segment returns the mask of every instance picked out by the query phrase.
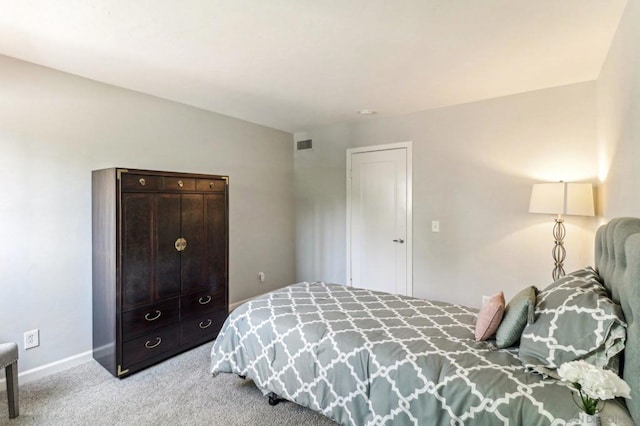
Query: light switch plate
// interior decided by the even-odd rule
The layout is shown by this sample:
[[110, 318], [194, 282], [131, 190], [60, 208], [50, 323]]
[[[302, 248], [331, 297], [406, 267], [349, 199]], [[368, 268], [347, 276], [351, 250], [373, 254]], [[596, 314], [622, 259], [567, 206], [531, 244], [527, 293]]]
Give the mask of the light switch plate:
[[433, 220], [431, 224], [431, 231], [435, 233], [436, 232], [440, 232], [440, 222], [437, 220]]

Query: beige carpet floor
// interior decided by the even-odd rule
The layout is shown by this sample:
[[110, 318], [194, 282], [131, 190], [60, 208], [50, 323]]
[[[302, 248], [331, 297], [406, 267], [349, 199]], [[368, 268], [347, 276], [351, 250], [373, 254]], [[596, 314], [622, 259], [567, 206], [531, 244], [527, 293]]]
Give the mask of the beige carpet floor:
[[5, 388], [0, 393], [0, 425], [24, 425], [251, 425], [315, 426], [336, 425], [331, 420], [315, 412], [290, 402], [283, 402], [275, 406], [270, 406], [267, 399], [255, 386], [251, 380], [244, 380], [232, 374], [221, 374], [214, 378], [209, 373], [209, 355], [212, 343], [208, 343], [122, 380], [113, 377], [96, 362], [92, 360], [77, 367], [20, 386], [20, 416], [9, 421]]

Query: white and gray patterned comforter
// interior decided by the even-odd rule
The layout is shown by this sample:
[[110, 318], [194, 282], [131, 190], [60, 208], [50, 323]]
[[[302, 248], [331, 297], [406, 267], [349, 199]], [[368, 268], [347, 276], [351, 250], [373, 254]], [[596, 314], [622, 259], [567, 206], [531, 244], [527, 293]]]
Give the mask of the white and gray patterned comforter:
[[320, 412], [342, 425], [562, 425], [578, 415], [568, 388], [552, 379], [526, 372], [515, 353], [505, 350], [493, 350], [486, 345], [475, 342], [473, 335], [476, 311], [465, 307], [323, 283], [300, 283], [268, 294], [244, 304], [231, 313], [213, 346], [211, 372], [215, 375], [221, 372], [233, 373], [251, 378], [264, 393], [273, 392], [281, 397]]

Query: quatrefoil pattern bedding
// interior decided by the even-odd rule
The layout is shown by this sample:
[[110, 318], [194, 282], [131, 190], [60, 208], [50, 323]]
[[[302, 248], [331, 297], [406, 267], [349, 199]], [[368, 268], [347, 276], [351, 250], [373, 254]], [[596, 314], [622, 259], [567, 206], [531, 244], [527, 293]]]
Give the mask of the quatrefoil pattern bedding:
[[611, 300], [596, 271], [591, 266], [576, 271], [558, 280], [539, 293], [535, 310], [535, 321], [524, 329], [521, 339], [519, 356], [526, 366], [545, 374], [555, 375], [554, 370], [566, 362], [582, 359], [594, 365], [618, 371], [618, 354], [624, 349], [626, 334], [626, 324], [621, 307]]
[[212, 348], [211, 371], [213, 375], [224, 372], [242, 375], [253, 380], [264, 393], [273, 392], [281, 397], [320, 412], [342, 425], [520, 425], [562, 425], [577, 415], [568, 387], [552, 379], [526, 371], [515, 352], [507, 350], [497, 350], [473, 339], [477, 311], [461, 306], [323, 283], [299, 283], [268, 294], [244, 304], [231, 313]]

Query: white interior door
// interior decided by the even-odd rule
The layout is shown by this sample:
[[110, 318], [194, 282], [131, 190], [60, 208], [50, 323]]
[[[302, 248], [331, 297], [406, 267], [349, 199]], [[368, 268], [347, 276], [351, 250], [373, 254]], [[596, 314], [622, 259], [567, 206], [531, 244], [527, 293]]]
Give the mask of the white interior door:
[[350, 274], [348, 282], [355, 287], [406, 295], [412, 295], [410, 260], [411, 255], [410, 214], [410, 186], [409, 147], [402, 146], [392, 149], [364, 150], [348, 150], [348, 178], [348, 270]]

